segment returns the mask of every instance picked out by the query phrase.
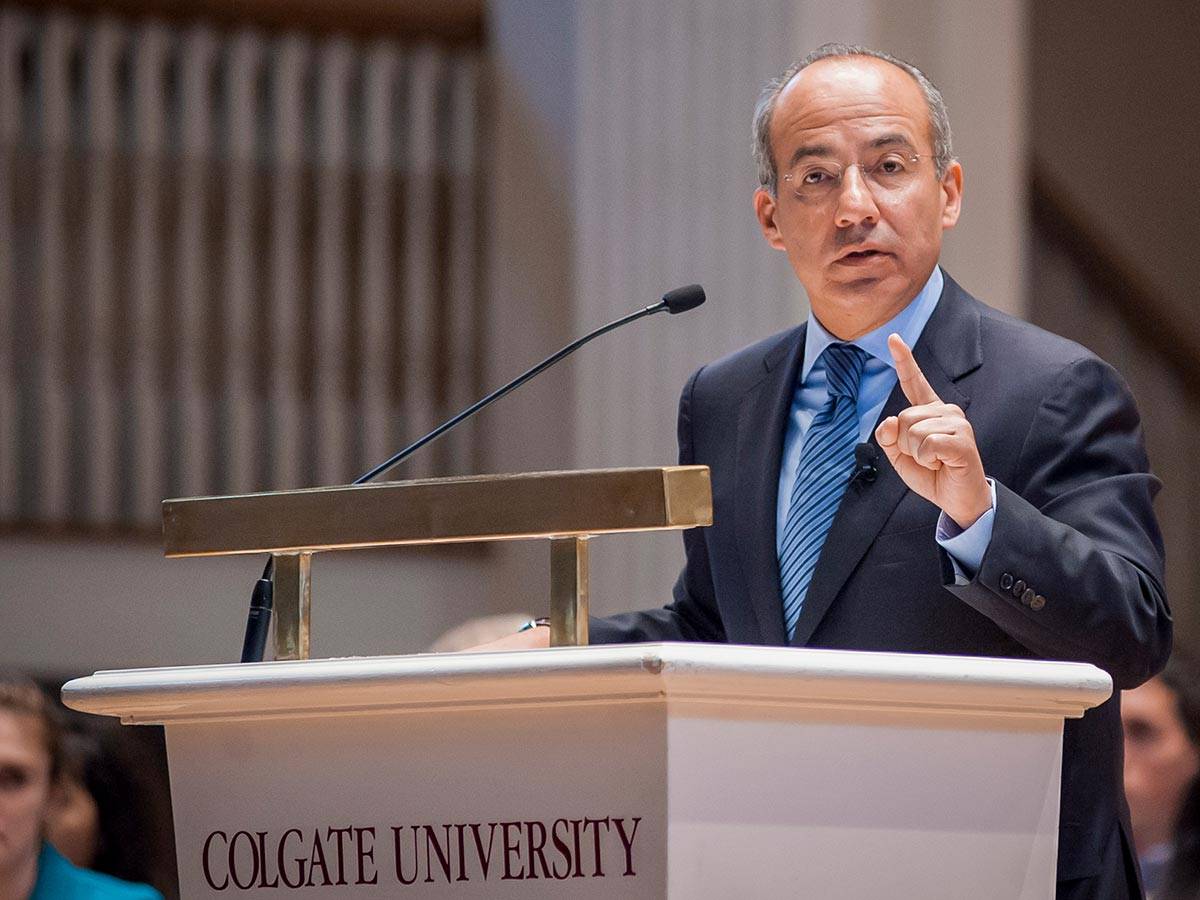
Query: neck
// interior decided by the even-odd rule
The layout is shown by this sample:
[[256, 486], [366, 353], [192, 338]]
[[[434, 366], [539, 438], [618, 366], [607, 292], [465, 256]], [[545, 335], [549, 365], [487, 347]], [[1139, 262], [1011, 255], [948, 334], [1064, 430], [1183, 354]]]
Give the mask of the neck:
[[38, 866], [38, 858], [36, 855], [30, 859], [24, 860], [8, 869], [0, 870], [0, 900], [27, 900], [32, 894], [36, 882]]

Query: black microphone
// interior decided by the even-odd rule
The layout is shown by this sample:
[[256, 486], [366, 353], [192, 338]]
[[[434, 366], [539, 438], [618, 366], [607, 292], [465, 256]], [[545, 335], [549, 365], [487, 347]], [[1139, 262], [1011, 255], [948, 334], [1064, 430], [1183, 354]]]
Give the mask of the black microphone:
[[659, 304], [649, 308], [653, 312], [657, 312], [659, 306], [664, 306], [669, 314], [676, 314], [690, 310], [703, 304], [707, 298], [703, 289], [699, 284], [690, 284], [670, 291], [663, 295]]
[[252, 595], [247, 622], [241, 658], [241, 662], [255, 662], [262, 661], [267, 640], [273, 604], [273, 584], [271, 577], [273, 567], [269, 563], [268, 568], [256, 583]]
[[[399, 464], [424, 446], [561, 360], [595, 338], [638, 319], [665, 311], [672, 315], [690, 310], [704, 303], [707, 297], [701, 285], [691, 284], [669, 291], [656, 303], [635, 311], [598, 328], [569, 344], [498, 389], [470, 406], [419, 439], [352, 481], [351, 485], [363, 484]], [[262, 662], [267, 630], [271, 614], [273, 559], [268, 560], [262, 576], [254, 589], [244, 642], [242, 662]]]
[[866, 442], [855, 445], [855, 464], [854, 473], [851, 479], [851, 483], [861, 479], [866, 482], [870, 483], [875, 481], [878, 475], [877, 458], [878, 451], [875, 445]]

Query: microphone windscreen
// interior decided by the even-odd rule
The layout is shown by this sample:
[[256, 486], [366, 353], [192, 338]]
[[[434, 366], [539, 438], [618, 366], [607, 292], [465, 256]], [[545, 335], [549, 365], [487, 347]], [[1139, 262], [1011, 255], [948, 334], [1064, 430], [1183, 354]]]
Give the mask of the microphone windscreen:
[[861, 478], [867, 482], [874, 482], [878, 475], [877, 457], [878, 452], [876, 446], [870, 443], [865, 442], [855, 445], [855, 471], [852, 480]]
[[677, 288], [663, 295], [662, 302], [666, 304], [667, 311], [672, 315], [690, 310], [704, 303], [706, 299], [704, 289], [698, 283]]

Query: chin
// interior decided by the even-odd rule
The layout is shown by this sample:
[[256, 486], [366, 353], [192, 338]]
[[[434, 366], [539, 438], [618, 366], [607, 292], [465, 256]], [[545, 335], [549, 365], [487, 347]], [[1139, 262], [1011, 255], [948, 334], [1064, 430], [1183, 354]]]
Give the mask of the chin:
[[869, 292], [880, 288], [885, 285], [887, 279], [880, 277], [874, 277], [864, 276], [859, 278], [849, 279], [840, 279], [834, 283], [837, 289], [843, 292], [862, 293]]
[[841, 271], [828, 280], [833, 290], [845, 294], [859, 295], [876, 292], [893, 293], [902, 291], [906, 281], [894, 272]]

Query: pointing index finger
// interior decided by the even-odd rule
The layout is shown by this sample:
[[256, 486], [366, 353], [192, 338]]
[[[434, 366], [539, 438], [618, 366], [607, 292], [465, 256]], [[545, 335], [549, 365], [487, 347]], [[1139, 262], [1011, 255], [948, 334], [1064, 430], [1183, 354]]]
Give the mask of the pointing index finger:
[[902, 391], [911, 404], [918, 405], [940, 402], [940, 399], [928, 382], [916, 361], [911, 350], [898, 334], [892, 333], [888, 338], [888, 345], [894, 361]]

